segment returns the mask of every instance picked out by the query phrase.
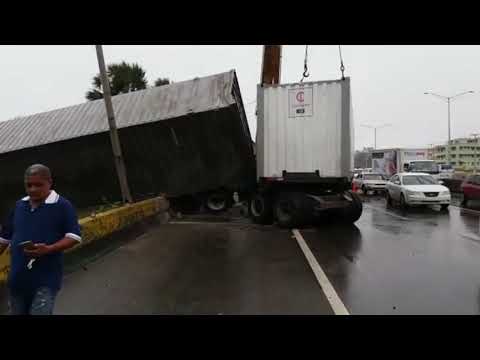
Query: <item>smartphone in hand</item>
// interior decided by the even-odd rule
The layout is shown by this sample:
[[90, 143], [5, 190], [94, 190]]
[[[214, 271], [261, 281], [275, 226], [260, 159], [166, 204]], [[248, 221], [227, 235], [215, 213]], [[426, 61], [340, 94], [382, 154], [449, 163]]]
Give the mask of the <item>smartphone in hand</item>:
[[19, 246], [20, 246], [27, 250], [34, 250], [35, 248], [35, 246], [33, 242], [31, 241], [26, 241], [19, 244]]

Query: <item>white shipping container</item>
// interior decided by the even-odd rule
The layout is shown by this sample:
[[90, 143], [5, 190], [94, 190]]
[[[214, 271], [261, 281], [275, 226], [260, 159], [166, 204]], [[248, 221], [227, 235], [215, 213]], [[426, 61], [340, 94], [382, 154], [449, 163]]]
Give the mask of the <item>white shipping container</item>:
[[350, 90], [350, 78], [341, 80], [258, 86], [257, 97], [257, 105], [258, 109], [256, 142], [257, 150], [257, 177], [281, 177], [284, 170], [288, 172], [314, 172], [318, 170], [323, 177], [333, 177], [348, 176], [353, 164], [353, 133], [352, 106]]

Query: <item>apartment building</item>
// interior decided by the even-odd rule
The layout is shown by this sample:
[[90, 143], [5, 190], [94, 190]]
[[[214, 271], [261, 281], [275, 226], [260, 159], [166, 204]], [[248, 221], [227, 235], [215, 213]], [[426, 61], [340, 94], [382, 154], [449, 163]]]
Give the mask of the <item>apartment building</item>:
[[[473, 170], [475, 167], [480, 168], [480, 138], [459, 138], [457, 139], [452, 139], [450, 143], [450, 157], [451, 163], [457, 170]], [[439, 162], [447, 162], [447, 145], [438, 145], [433, 148], [433, 159]]]

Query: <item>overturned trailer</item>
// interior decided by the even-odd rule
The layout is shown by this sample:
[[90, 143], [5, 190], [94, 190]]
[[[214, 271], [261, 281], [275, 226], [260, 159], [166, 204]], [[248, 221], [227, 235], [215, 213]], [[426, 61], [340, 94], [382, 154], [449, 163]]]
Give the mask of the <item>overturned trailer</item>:
[[[229, 72], [115, 96], [112, 100], [132, 195], [135, 200], [163, 193], [175, 198], [188, 195], [202, 200], [211, 211], [222, 210], [228, 206], [233, 193], [238, 192], [241, 197], [255, 188], [255, 161], [250, 133], [236, 74], [233, 70]], [[122, 199], [115, 170], [108, 129], [108, 125], [103, 99], [8, 121], [0, 122], [0, 162], [1, 166], [0, 185], [0, 216], [4, 216], [13, 203], [23, 195], [23, 173], [26, 167], [34, 163], [42, 163], [50, 167], [54, 175], [55, 189], [69, 198], [79, 207], [93, 206], [105, 201], [113, 202]]]

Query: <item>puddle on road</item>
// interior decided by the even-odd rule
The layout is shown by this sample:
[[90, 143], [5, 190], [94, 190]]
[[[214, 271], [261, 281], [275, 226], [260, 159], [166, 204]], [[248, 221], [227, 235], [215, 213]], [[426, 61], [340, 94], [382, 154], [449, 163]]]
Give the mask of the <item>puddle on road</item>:
[[407, 230], [406, 231], [405, 226], [401, 225], [385, 224], [373, 224], [373, 227], [379, 230], [387, 233], [392, 234], [398, 235], [402, 233], [406, 233], [407, 234], [412, 232]]

